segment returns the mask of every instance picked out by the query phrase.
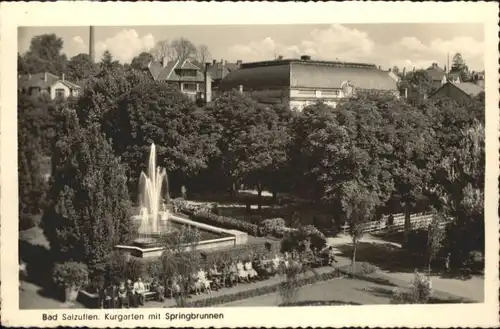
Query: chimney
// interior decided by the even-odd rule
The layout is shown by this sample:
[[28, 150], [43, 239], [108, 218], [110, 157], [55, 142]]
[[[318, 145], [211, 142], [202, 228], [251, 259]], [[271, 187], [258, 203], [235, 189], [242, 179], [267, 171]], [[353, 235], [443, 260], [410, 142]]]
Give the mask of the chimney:
[[163, 57], [162, 60], [162, 66], [163, 68], [167, 66], [168, 62], [168, 61], [167, 57]]
[[302, 60], [306, 61], [311, 60], [311, 56], [307, 55], [303, 55], [299, 58]]
[[47, 72], [44, 72], [44, 81], [47, 82]]
[[[217, 63], [218, 62], [214, 59], [212, 64], [215, 66]], [[209, 63], [208, 62], [208, 64], [209, 64]]]
[[62, 73], [62, 81], [65, 81], [65, 73]]
[[243, 93], [243, 85], [239, 85], [239, 92], [242, 93]]
[[205, 103], [210, 103], [211, 101], [212, 93], [211, 78], [208, 73], [208, 69], [210, 65], [210, 62], [206, 62], [205, 64], [204, 79], [204, 94]]
[[90, 26], [89, 37], [89, 54], [90, 62], [93, 63], [95, 62], [95, 58], [94, 41], [94, 27], [92, 26]]
[[239, 67], [240, 66], [242, 65], [242, 60], [237, 60], [236, 63]]

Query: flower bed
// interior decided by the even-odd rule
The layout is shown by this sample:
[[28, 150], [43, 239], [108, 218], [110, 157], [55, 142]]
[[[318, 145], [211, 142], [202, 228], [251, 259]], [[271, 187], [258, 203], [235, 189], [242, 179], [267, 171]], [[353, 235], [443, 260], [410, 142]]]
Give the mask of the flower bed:
[[[260, 287], [236, 293], [203, 299], [188, 303], [187, 307], [208, 307], [223, 304], [229, 303], [241, 300], [277, 292], [281, 283], [276, 283], [271, 285], [263, 287]], [[340, 271], [335, 270], [335, 271], [324, 273], [318, 276], [314, 276], [303, 278], [299, 280], [299, 285], [302, 286], [312, 284], [318, 282], [325, 281], [336, 278], [341, 277]]]

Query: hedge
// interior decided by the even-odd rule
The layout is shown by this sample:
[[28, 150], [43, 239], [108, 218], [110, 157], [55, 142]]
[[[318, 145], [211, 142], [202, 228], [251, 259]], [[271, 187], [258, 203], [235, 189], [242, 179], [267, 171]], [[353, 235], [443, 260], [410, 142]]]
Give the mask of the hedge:
[[[267, 294], [276, 293], [278, 290], [281, 283], [277, 283], [268, 286], [260, 287], [236, 293], [213, 297], [195, 301], [187, 304], [187, 307], [208, 307], [228, 303], [259, 296]], [[341, 277], [340, 271], [335, 270], [335, 271], [324, 273], [318, 276], [314, 276], [300, 279], [298, 285], [303, 286], [319, 282]]]
[[230, 262], [235, 260], [240, 259], [244, 260], [255, 255], [265, 255], [272, 254], [280, 252], [280, 245], [279, 240], [275, 242], [265, 242], [257, 244], [238, 245], [230, 249], [211, 251], [205, 252], [201, 251], [200, 253], [206, 264], [210, 266], [214, 263], [222, 262], [226, 264]]
[[228, 217], [218, 215], [202, 210], [193, 211], [183, 208], [180, 209], [180, 210], [191, 217], [191, 219], [195, 220], [199, 222], [211, 225], [215, 225], [222, 228], [239, 230], [247, 233], [256, 237], [259, 233], [259, 227], [254, 224]]

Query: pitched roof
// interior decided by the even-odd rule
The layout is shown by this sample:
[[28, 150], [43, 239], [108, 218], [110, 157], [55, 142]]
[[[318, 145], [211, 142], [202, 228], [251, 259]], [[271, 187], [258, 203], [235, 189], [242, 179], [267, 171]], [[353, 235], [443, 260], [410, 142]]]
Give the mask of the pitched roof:
[[236, 63], [224, 63], [218, 62], [214, 64], [210, 64], [208, 68], [208, 71], [213, 80], [220, 80], [228, 74], [240, 68], [240, 65]]
[[383, 71], [370, 64], [342, 63], [338, 62], [303, 61], [298, 60], [280, 60], [280, 61], [253, 63], [245, 64], [239, 69], [227, 75], [221, 82], [221, 88], [226, 90], [239, 87], [237, 85], [242, 85], [246, 88], [296, 87], [313, 88], [323, 88], [340, 89], [343, 82], [350, 81], [357, 89], [386, 90], [397, 90], [397, 84], [389, 75], [387, 71]]
[[[159, 81], [204, 81], [204, 77], [203, 73], [200, 68], [192, 63], [188, 60], [185, 60], [181, 63], [179, 60], [167, 62], [165, 66], [160, 63], [155, 61], [151, 61], [148, 65], [149, 70], [152, 75], [154, 80]], [[188, 76], [180, 76], [178, 73], [179, 70], [196, 70], [196, 77]]]
[[[37, 87], [43, 89], [48, 88], [58, 82], [62, 83], [71, 89], [78, 89], [82, 88], [78, 85], [73, 83], [66, 80], [62, 81], [60, 77], [50, 73], [40, 73], [29, 75], [24, 75], [18, 78], [18, 87], [28, 88], [33, 87]], [[46, 74], [46, 82], [45, 79], [45, 74]]]
[[434, 81], [441, 81], [445, 75], [445, 71], [438, 66], [436, 65], [434, 65], [426, 69], [426, 71], [431, 79]]
[[476, 96], [482, 92], [484, 92], [484, 88], [476, 84], [470, 82], [454, 83], [449, 83], [453, 85], [453, 86], [459, 89], [466, 94], [472, 97]]

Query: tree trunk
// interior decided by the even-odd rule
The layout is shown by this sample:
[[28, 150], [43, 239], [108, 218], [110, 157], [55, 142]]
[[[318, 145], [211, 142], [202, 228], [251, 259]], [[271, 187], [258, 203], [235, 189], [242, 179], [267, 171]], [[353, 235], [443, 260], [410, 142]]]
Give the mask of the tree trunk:
[[429, 258], [428, 263], [428, 276], [430, 280], [431, 274], [431, 266], [432, 258]]
[[262, 186], [260, 182], [259, 181], [257, 185], [258, 195], [258, 211], [260, 212], [262, 208]]
[[353, 276], [355, 274], [355, 270], [356, 266], [355, 267], [356, 261], [356, 257], [357, 245], [357, 241], [355, 242], [353, 242], [353, 246], [352, 261], [351, 265], [352, 267], [352, 272]]
[[411, 215], [409, 203], [407, 202], [404, 207], [404, 217], [405, 215], [404, 222], [404, 242], [406, 243], [408, 242], [408, 238], [411, 231], [411, 219], [410, 217]]

